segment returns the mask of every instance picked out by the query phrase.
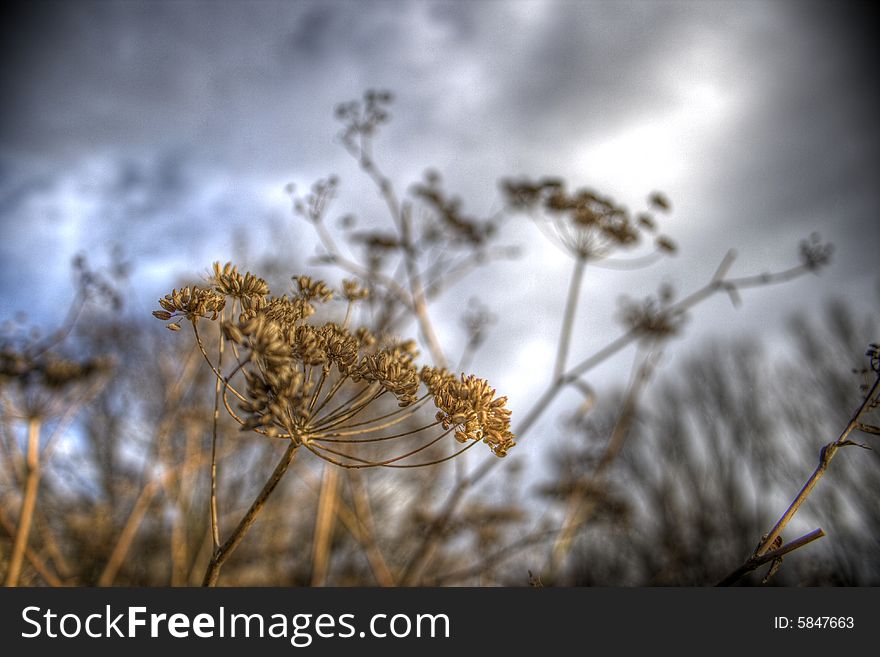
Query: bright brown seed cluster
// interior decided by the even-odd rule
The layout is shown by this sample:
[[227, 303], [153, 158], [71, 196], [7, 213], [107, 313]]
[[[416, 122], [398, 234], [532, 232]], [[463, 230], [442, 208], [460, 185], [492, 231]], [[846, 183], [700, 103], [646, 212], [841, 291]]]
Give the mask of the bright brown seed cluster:
[[445, 371], [424, 366], [421, 373], [422, 380], [434, 396], [434, 403], [439, 410], [436, 416], [446, 430], [455, 426], [455, 436], [458, 441], [464, 443], [470, 440], [485, 442], [497, 456], [505, 456], [510, 448], [515, 445], [514, 436], [510, 430], [510, 411], [505, 407], [506, 397], [495, 398], [495, 390], [491, 388], [486, 380], [462, 374], [459, 379]]
[[[225, 306], [225, 297], [221, 294], [212, 290], [194, 286], [175, 289], [171, 293], [158, 301], [163, 310], [157, 310], [153, 312], [154, 316], [162, 320], [167, 320], [173, 317], [182, 317], [188, 320], [193, 321], [200, 317], [209, 317], [215, 321]], [[174, 324], [169, 326], [176, 326], [179, 330], [179, 325]]]
[[[303, 276], [295, 277], [292, 293], [273, 297], [265, 281], [249, 273], [240, 273], [234, 266], [214, 264], [210, 287], [190, 287], [176, 290], [159, 301], [161, 308], [153, 313], [159, 319], [185, 318], [191, 322], [198, 344], [223, 386], [223, 401], [229, 414], [244, 428], [270, 437], [294, 440], [327, 461], [345, 467], [415, 467], [442, 462], [480, 442], [487, 443], [495, 455], [504, 456], [514, 443], [504, 397], [498, 398], [485, 380], [462, 374], [460, 380], [443, 370], [416, 366], [416, 342], [379, 338], [365, 328], [351, 329], [338, 323], [309, 324], [317, 306], [333, 299], [334, 291], [322, 281]], [[201, 318], [217, 322], [220, 336], [235, 358], [232, 365], [226, 360], [226, 372], [221, 371], [219, 359], [211, 359], [199, 327]], [[426, 452], [451, 432], [466, 447], [441, 455]], [[351, 304], [366, 296], [365, 289], [353, 281], [345, 281], [341, 296]], [[439, 410], [432, 422], [418, 421], [418, 411], [430, 397]], [[414, 456], [424, 452], [428, 460], [415, 461]], [[389, 409], [386, 399], [396, 402]]]

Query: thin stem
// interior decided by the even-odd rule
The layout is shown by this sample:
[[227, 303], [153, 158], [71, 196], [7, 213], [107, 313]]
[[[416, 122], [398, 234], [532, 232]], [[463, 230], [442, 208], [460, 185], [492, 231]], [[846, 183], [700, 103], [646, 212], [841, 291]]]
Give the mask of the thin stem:
[[861, 416], [873, 406], [877, 392], [880, 387], [880, 375], [878, 375], [869, 391], [847, 425], [836, 440], [824, 446], [820, 452], [818, 465], [792, 502], [767, 535], [764, 536], [752, 556], [746, 563], [723, 580], [721, 585], [727, 585], [732, 583], [755, 568], [745, 568], [749, 564], [757, 559], [767, 555], [784, 529], [805, 501], [825, 473], [831, 461], [840, 447], [858, 444], [849, 440], [849, 435], [858, 427]]
[[322, 401], [311, 413], [313, 417], [317, 416], [326, 405], [332, 399], [348, 378], [348, 376], [340, 375], [340, 376]]
[[325, 586], [329, 567], [332, 532], [334, 524], [336, 503], [338, 496], [338, 477], [339, 471], [335, 466], [325, 465], [323, 473], [315, 524], [312, 558], [312, 566], [311, 587]]
[[344, 405], [337, 408], [331, 415], [321, 419], [320, 423], [313, 428], [323, 431], [334, 428], [343, 424], [360, 413], [388, 391], [384, 389], [380, 389], [373, 392], [363, 401], [354, 406], [346, 409]]
[[880, 377], [879, 375], [860, 406], [837, 440], [823, 447], [820, 453], [820, 458], [818, 466], [782, 516], [764, 539], [755, 554], [760, 555], [767, 551], [806, 499], [812, 490], [824, 474], [829, 464], [836, 453], [839, 447], [851, 444], [848, 440], [848, 436], [856, 427], [861, 416], [872, 402], [880, 384]]
[[[395, 425], [412, 417], [414, 413], [430, 396], [430, 394], [425, 394], [415, 402], [409, 406], [401, 407], [393, 411], [371, 419], [345, 425], [345, 431], [338, 431], [327, 433], [322, 431], [309, 433], [311, 437], [318, 438], [326, 436], [335, 437], [339, 437], [347, 435], [358, 435], [367, 432], [377, 431]], [[392, 420], [388, 419], [395, 416], [399, 416]], [[379, 423], [383, 420], [389, 420], [386, 422]], [[354, 429], [357, 427], [362, 427], [359, 429]]]
[[254, 501], [229, 538], [212, 557], [205, 574], [203, 581], [203, 586], [216, 586], [220, 571], [223, 565], [239, 545], [264, 507], [266, 502], [285, 474], [297, 451], [299, 444], [291, 440], [285, 452]]
[[819, 528], [775, 550], [770, 551], [760, 555], [755, 555], [717, 584], [718, 587], [730, 586], [747, 574], [764, 564], [768, 563], [780, 558], [789, 553], [825, 536], [825, 532]]
[[[242, 402], [247, 402], [247, 399], [230, 384], [229, 379], [232, 377], [226, 377], [214, 366], [209, 357], [202, 341], [201, 336], [198, 330], [196, 321], [193, 321], [192, 324], [198, 347], [206, 361], [217, 378], [224, 382], [226, 386]], [[239, 368], [242, 367], [240, 363]]]
[[[212, 421], [212, 441], [210, 475], [210, 521], [213, 549], [215, 553], [219, 550], [220, 542], [218, 517], [217, 484], [217, 453], [219, 410], [221, 394], [221, 379], [215, 377], [215, 394]], [[224, 339], [218, 322], [218, 369], [222, 370], [224, 350]]]
[[[431, 423], [423, 426], [387, 436], [367, 438], [338, 438], [310, 435], [310, 440], [322, 443], [353, 444], [360, 444], [381, 442], [416, 434], [422, 431], [439, 425], [441, 421], [435, 421]], [[358, 435], [369, 433], [381, 429], [382, 427], [363, 429], [356, 432], [342, 432], [338, 434], [327, 434], [327, 436], [335, 436]]]
[[573, 327], [586, 261], [584, 257], [576, 257], [568, 292], [561, 331], [553, 373], [554, 380], [559, 378], [564, 372], [572, 334]]
[[395, 587], [395, 580], [377, 543], [375, 537], [374, 525], [368, 490], [359, 471], [350, 469], [348, 475], [352, 498], [358, 522], [359, 531], [356, 539], [362, 545], [369, 564], [378, 585], [385, 587]]
[[421, 332], [426, 341], [435, 364], [439, 367], [446, 368], [448, 364], [430, 318], [425, 292], [415, 258], [415, 248], [412, 241], [411, 216], [410, 206], [406, 205], [400, 214], [401, 235], [404, 247], [404, 257], [412, 295], [413, 309], [418, 321]]
[[[492, 471], [500, 463], [498, 458], [487, 458], [472, 474], [463, 478], [455, 485], [434, 521], [424, 533], [420, 543], [412, 555], [401, 579], [404, 585], [411, 585], [416, 582], [432, 557], [445, 528], [469, 490]], [[573, 366], [556, 378], [536, 401], [516, 429], [515, 433], [520, 441], [555, 399], [566, 385], [574, 382], [583, 374], [606, 360], [643, 336], [641, 331], [630, 329], [591, 356]], [[791, 280], [811, 270], [803, 264], [778, 273], [731, 279], [724, 278], [736, 255], [732, 251], [727, 253], [711, 281], [706, 285], [668, 308], [667, 312], [682, 313], [719, 291], [726, 291], [734, 298], [738, 289], [776, 284]]]
[[14, 587], [18, 585], [36, 504], [40, 475], [39, 442], [41, 420], [37, 417], [31, 417], [28, 423], [28, 441], [25, 466], [26, 474], [22, 504], [5, 583], [6, 587]]
[[385, 466], [407, 458], [427, 449], [438, 442], [454, 430], [454, 426], [431, 440], [427, 443], [417, 448], [398, 456], [380, 461], [372, 461], [330, 448], [315, 442], [306, 443], [306, 446], [310, 448], [313, 446], [323, 452], [330, 453], [351, 460], [369, 467]]

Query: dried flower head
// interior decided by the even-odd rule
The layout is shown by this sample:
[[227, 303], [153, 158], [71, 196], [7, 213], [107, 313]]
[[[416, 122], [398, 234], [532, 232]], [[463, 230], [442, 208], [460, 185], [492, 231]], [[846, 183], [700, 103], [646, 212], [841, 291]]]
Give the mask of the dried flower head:
[[[498, 398], [485, 380], [462, 374], [460, 380], [438, 369], [416, 367], [418, 352], [415, 341], [376, 337], [364, 327], [353, 330], [335, 323], [311, 324], [315, 304], [329, 302], [334, 291], [322, 281], [305, 276], [294, 277], [297, 292], [292, 296], [271, 297], [265, 281], [250, 274], [240, 275], [232, 264], [214, 267], [215, 289], [185, 288], [160, 299], [162, 309], [153, 314], [162, 320], [180, 316], [190, 319], [200, 350], [223, 386], [222, 400], [229, 414], [243, 428], [270, 437], [292, 440], [326, 461], [348, 468], [426, 466], [451, 458], [480, 441], [486, 443], [497, 456], [503, 456], [514, 444], [504, 397]], [[217, 321], [219, 334], [235, 356], [234, 368], [225, 374], [206, 352], [197, 320], [204, 317]], [[449, 433], [467, 446], [449, 454], [426, 453]], [[418, 421], [419, 410], [430, 397], [440, 411], [432, 421]], [[349, 280], [343, 287], [343, 295], [350, 300], [364, 297], [364, 290]], [[424, 453], [428, 457], [419, 461], [412, 457]], [[390, 408], [384, 400], [393, 400], [397, 405]]]
[[212, 320], [216, 320], [225, 305], [225, 297], [220, 292], [194, 286], [173, 290], [172, 293], [159, 300], [162, 310], [153, 311], [153, 315], [159, 319], [166, 320], [176, 317], [183, 317], [190, 321], [195, 321], [201, 317], [208, 317]]
[[241, 299], [249, 299], [253, 297], [262, 297], [270, 293], [266, 281], [248, 272], [243, 275], [238, 272], [236, 267], [228, 262], [221, 267], [218, 261], [213, 266], [213, 280], [216, 290], [224, 295]]
[[360, 285], [357, 281], [347, 279], [343, 281], [343, 297], [350, 302], [360, 301], [369, 297], [369, 289]]
[[644, 337], [664, 338], [677, 334], [686, 320], [686, 315], [672, 305], [674, 294], [671, 287], [665, 285], [660, 288], [656, 296], [649, 296], [640, 301], [623, 296], [620, 300], [619, 320], [628, 328]]
[[472, 440], [486, 442], [497, 456], [505, 456], [510, 448], [515, 445], [514, 436], [510, 430], [510, 411], [505, 407], [506, 397], [495, 398], [495, 390], [491, 388], [486, 380], [462, 374], [459, 380], [447, 372], [431, 368], [422, 368], [422, 380], [433, 394], [435, 404], [439, 411], [436, 416], [445, 429], [455, 428], [455, 438], [462, 443]]
[[[502, 182], [502, 189], [509, 205], [513, 210], [530, 211], [541, 210], [541, 215], [536, 220], [541, 228], [554, 242], [577, 258], [593, 260], [605, 258], [618, 249], [633, 247], [641, 241], [641, 231], [655, 232], [656, 226], [653, 216], [644, 212], [633, 217], [625, 207], [618, 204], [612, 199], [585, 188], [569, 193], [562, 181], [554, 178], [547, 178], [536, 181], [524, 180], [506, 180]], [[649, 197], [649, 202], [652, 207], [663, 212], [669, 211], [671, 205], [666, 197], [656, 192]], [[656, 239], [657, 249], [672, 253], [675, 249], [673, 242], [665, 237], [661, 236]]]
[[809, 240], [803, 240], [800, 245], [800, 254], [803, 265], [812, 271], [816, 271], [829, 264], [833, 250], [833, 245], [827, 243], [823, 243], [818, 233], [811, 233]]

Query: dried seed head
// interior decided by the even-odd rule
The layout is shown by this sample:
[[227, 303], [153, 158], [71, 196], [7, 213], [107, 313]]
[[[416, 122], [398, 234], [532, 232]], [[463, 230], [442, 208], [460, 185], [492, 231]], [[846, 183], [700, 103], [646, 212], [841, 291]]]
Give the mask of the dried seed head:
[[505, 456], [510, 448], [515, 445], [514, 436], [510, 430], [510, 411], [505, 407], [506, 397], [495, 398], [495, 392], [484, 379], [462, 374], [460, 379], [456, 379], [442, 370], [423, 369], [423, 379], [430, 388], [434, 387], [434, 401], [439, 411], [436, 417], [446, 429], [456, 427], [455, 438], [461, 442], [474, 440], [486, 442], [497, 456]]
[[178, 316], [194, 321], [200, 317], [207, 317], [210, 313], [210, 319], [216, 320], [225, 305], [225, 297], [221, 294], [212, 290], [194, 286], [173, 290], [172, 293], [159, 300], [159, 304], [165, 312], [157, 311], [153, 313], [157, 318], [165, 320]]
[[[547, 179], [535, 182], [527, 180], [506, 180], [501, 184], [511, 209], [529, 211], [540, 209], [544, 214], [544, 223], [539, 223], [553, 240], [577, 258], [596, 260], [606, 257], [616, 250], [633, 246], [640, 242], [642, 231], [654, 232], [657, 228], [653, 217], [646, 213], [640, 213], [633, 218], [626, 208], [590, 189], [581, 189], [568, 193], [560, 180]], [[649, 197], [649, 203], [653, 209], [665, 212], [670, 211], [671, 205], [666, 197], [656, 192]], [[667, 237], [657, 240], [657, 249], [667, 252], [674, 250], [674, 245]]]
[[417, 371], [411, 359], [402, 358], [396, 352], [383, 350], [375, 354], [369, 354], [363, 357], [355, 373], [356, 377], [371, 382], [377, 382], [386, 390], [396, 397], [401, 408], [416, 402], [419, 383]]
[[[509, 428], [510, 413], [484, 380], [471, 376], [458, 379], [442, 369], [423, 367], [420, 373], [415, 363], [418, 355], [416, 341], [385, 337], [379, 339], [364, 327], [352, 331], [331, 321], [320, 325], [306, 323], [315, 312], [314, 304], [331, 300], [333, 291], [322, 281], [305, 276], [294, 277], [299, 292], [292, 296], [271, 297], [265, 281], [249, 273], [241, 275], [232, 264], [213, 265], [214, 290], [195, 287], [176, 290], [159, 301], [161, 308], [152, 314], [162, 320], [183, 317], [194, 322], [199, 317], [220, 318], [218, 327], [221, 338], [234, 345], [236, 368], [228, 375], [214, 370], [223, 385], [225, 406], [242, 427], [268, 436], [294, 440], [325, 460], [346, 467], [392, 466], [423, 451], [451, 432], [461, 442], [483, 441], [500, 457], [514, 444]], [[413, 417], [430, 396], [439, 410], [435, 422], [405, 432], [388, 428]], [[343, 283], [343, 294], [350, 301], [364, 297], [366, 292], [351, 280]], [[399, 440], [410, 442], [397, 450], [398, 456], [376, 458], [375, 448], [393, 446]], [[227, 296], [235, 299], [241, 310], [236, 319], [223, 314]], [[389, 413], [380, 398], [388, 392], [396, 399], [399, 409]], [[438, 459], [414, 463], [406, 461], [398, 467], [415, 467], [437, 463]], [[239, 412], [231, 410], [229, 394], [237, 396]], [[173, 331], [181, 328], [177, 322], [168, 325]], [[422, 383], [428, 392], [419, 397]]]
[[240, 298], [262, 297], [270, 293], [266, 281], [248, 272], [241, 276], [236, 267], [228, 262], [221, 267], [218, 261], [213, 266], [213, 280], [216, 290], [225, 295]]
[[369, 289], [361, 286], [357, 281], [347, 279], [343, 281], [343, 295], [346, 300], [353, 302], [365, 299], [369, 297]]
[[325, 302], [331, 300], [333, 295], [333, 290], [326, 285], [323, 281], [313, 281], [309, 276], [299, 276], [294, 278], [298, 285], [300, 297], [307, 301], [314, 301]]

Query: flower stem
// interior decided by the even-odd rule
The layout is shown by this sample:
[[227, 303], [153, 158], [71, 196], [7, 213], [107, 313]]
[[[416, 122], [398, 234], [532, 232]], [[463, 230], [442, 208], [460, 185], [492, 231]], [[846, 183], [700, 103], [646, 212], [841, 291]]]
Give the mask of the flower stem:
[[586, 261], [583, 257], [577, 257], [569, 286], [564, 316], [553, 374], [553, 380], [559, 379], [564, 372], [571, 339], [572, 333]]
[[291, 440], [285, 452], [256, 498], [229, 538], [213, 555], [206, 571], [203, 581], [203, 586], [215, 587], [223, 565], [239, 545], [255, 521], [270, 496], [286, 472], [296, 453], [299, 445]]

